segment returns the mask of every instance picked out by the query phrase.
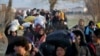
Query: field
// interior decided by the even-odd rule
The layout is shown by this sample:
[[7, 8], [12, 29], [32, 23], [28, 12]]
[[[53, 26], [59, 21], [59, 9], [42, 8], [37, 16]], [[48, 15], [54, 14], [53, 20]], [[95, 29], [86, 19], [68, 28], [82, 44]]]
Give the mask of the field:
[[85, 23], [86, 26], [91, 19], [92, 21], [92, 17], [89, 15], [85, 15], [77, 14], [75, 15], [66, 15], [68, 19], [68, 27], [70, 28], [77, 24], [78, 24], [79, 19], [84, 19]]

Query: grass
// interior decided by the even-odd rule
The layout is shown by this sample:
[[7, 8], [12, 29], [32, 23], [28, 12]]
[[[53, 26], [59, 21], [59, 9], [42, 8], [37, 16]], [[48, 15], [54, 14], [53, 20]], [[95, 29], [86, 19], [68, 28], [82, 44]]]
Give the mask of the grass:
[[79, 19], [84, 19], [85, 23], [86, 26], [90, 20], [92, 20], [90, 16], [86, 15], [87, 16], [81, 15], [67, 15], [68, 21], [68, 27], [70, 28], [76, 25], [77, 24], [78, 24]]

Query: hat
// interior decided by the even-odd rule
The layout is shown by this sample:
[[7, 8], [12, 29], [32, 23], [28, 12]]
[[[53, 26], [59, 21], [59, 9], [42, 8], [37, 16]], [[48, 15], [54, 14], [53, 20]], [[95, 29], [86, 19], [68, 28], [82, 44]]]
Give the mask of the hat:
[[11, 26], [10, 29], [10, 31], [14, 31], [18, 30], [18, 27], [14, 26]]

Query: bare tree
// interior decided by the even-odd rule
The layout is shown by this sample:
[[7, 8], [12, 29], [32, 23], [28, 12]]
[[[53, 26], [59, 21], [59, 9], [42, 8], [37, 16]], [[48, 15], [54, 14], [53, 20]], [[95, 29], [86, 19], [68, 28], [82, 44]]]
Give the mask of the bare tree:
[[8, 42], [7, 38], [4, 33], [5, 29], [9, 24], [11, 20], [11, 10], [12, 4], [12, 0], [9, 0], [8, 6], [7, 7], [3, 6], [2, 7], [2, 11], [0, 12], [0, 16], [3, 16], [1, 17], [0, 18], [1, 22], [0, 23], [0, 56], [5, 56], [6, 49], [7, 49]]
[[88, 11], [92, 16], [95, 21], [96, 22], [100, 22], [100, 0], [85, 0], [86, 5], [88, 9]]
[[57, 2], [57, 0], [49, 0], [50, 8], [50, 10], [52, 10]]
[[[51, 11], [54, 7], [58, 0], [49, 0], [50, 8]], [[74, 2], [78, 1], [80, 0], [68, 0]], [[64, 1], [69, 1], [67, 0], [61, 0]]]

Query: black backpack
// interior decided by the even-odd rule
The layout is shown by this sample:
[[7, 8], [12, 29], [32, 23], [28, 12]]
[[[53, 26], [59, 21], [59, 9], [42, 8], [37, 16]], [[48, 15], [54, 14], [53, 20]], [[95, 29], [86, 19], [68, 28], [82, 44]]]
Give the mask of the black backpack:
[[39, 48], [41, 52], [42, 52], [44, 56], [53, 56], [55, 53], [55, 48], [58, 46], [63, 45], [69, 48], [71, 46], [70, 37], [70, 33], [69, 35], [68, 31], [62, 30], [58, 30], [60, 31], [55, 31], [48, 35], [46, 39], [46, 42], [41, 44]]

